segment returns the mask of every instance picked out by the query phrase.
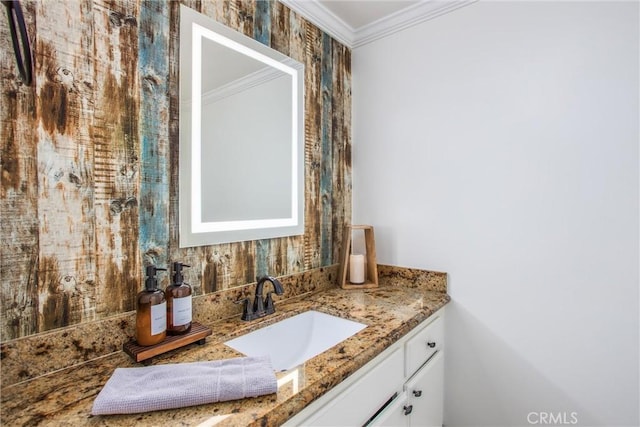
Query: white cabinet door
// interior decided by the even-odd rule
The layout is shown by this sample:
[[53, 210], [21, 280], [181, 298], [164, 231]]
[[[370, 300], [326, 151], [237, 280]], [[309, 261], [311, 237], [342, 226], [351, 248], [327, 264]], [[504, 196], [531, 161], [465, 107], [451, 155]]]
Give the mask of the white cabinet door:
[[408, 403], [412, 408], [412, 412], [410, 418], [410, 427], [441, 427], [443, 422], [444, 366], [444, 359], [443, 352], [438, 352], [405, 384], [405, 390], [407, 395]]
[[375, 419], [370, 422], [366, 427], [408, 427], [410, 423], [408, 423], [411, 410], [407, 405], [407, 397], [404, 392], [396, 397], [381, 413], [377, 415]]
[[392, 353], [368, 372], [359, 380], [313, 415], [304, 421], [303, 425], [307, 427], [350, 426], [361, 426], [367, 422], [385, 403], [394, 393], [402, 391], [403, 375], [403, 350], [399, 348]]

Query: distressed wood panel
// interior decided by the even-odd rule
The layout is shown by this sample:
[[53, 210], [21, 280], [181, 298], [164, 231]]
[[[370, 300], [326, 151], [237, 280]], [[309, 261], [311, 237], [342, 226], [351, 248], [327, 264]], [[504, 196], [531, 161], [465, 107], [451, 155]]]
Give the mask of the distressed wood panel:
[[290, 35], [293, 31], [290, 21], [290, 10], [281, 3], [277, 2], [270, 2], [272, 10], [271, 11], [271, 24], [272, 30], [270, 34], [270, 45], [272, 48], [290, 56]]
[[333, 58], [332, 39], [326, 34], [322, 34], [321, 85], [322, 106], [321, 115], [321, 154], [320, 187], [321, 214], [320, 221], [320, 239], [321, 265], [329, 265], [332, 261], [332, 226], [333, 196], [333, 148], [334, 144], [332, 130], [333, 123], [332, 119], [333, 115]]
[[[273, 44], [275, 39], [281, 38], [288, 41], [282, 43], [282, 51], [277, 45], [273, 47], [281, 52], [285, 53], [295, 60], [304, 64], [305, 47], [306, 39], [305, 28], [306, 24], [304, 19], [278, 2], [274, 2], [275, 6], [273, 11], [277, 11], [276, 17], [281, 15], [284, 17], [277, 21], [272, 18], [271, 23], [275, 22], [282, 21], [282, 25], [272, 26], [271, 39]], [[305, 235], [288, 237], [287, 240], [286, 255], [283, 254], [286, 260], [287, 266], [286, 273], [293, 273], [305, 270]], [[305, 171], [305, 221], [309, 221], [309, 216], [306, 209], [307, 175]], [[312, 112], [305, 112], [305, 120], [308, 120]], [[283, 32], [287, 35], [278, 36], [279, 32]], [[308, 166], [305, 155], [305, 168]], [[307, 91], [305, 82], [305, 101]], [[284, 48], [288, 44], [289, 49]]]
[[[299, 15], [289, 10], [288, 14], [289, 20], [289, 35], [288, 40], [289, 46], [288, 55], [292, 58], [304, 64], [305, 63], [306, 47], [307, 40], [306, 35], [306, 27], [309, 25], [305, 19]], [[306, 71], [305, 74], [305, 100], [308, 95], [307, 95], [306, 89], [308, 83]], [[310, 112], [306, 111], [305, 114], [305, 119], [309, 118]], [[279, 13], [284, 14], [287, 9], [282, 6], [285, 10]]]
[[322, 62], [322, 32], [305, 20], [305, 54], [304, 58], [305, 70], [305, 237], [304, 260], [305, 270], [321, 266], [321, 221], [322, 205], [320, 183], [321, 176], [322, 146], [321, 126], [322, 110], [321, 66]]
[[[0, 25], [0, 78], [1, 82], [0, 95], [0, 187], [0, 240], [2, 244], [2, 253], [0, 257], [0, 309], [1, 313], [0, 338], [4, 339], [37, 333], [38, 322], [37, 299], [37, 268], [39, 248], [38, 204], [37, 169], [37, 143], [34, 126], [36, 96], [34, 86], [27, 87], [20, 81], [13, 54], [9, 29], [8, 25]], [[32, 41], [36, 39], [35, 10], [35, 3], [22, 3], [27, 26]]]
[[261, 0], [257, 0], [255, 3], [254, 19], [253, 38], [265, 45], [270, 46], [271, 38], [271, 15], [272, 9], [269, 1]]
[[145, 265], [152, 264], [166, 267], [168, 263], [169, 215], [169, 158], [168, 137], [169, 101], [167, 97], [169, 77], [169, 34], [170, 30], [169, 19], [169, 3], [160, 1], [143, 0], [140, 7], [140, 32], [138, 41], [141, 94], [141, 110], [145, 113], [140, 115], [140, 130], [142, 161], [142, 173], [140, 187], [141, 198], [139, 215], [140, 221], [140, 230], [139, 239]]
[[[143, 286], [143, 265], [152, 262], [164, 266], [177, 259], [192, 266], [187, 276], [197, 295], [253, 282], [257, 274], [290, 274], [336, 262], [343, 224], [351, 219], [350, 139], [350, 51], [279, 2], [260, 0], [183, 0], [179, 1], [99, 0], [75, 0], [71, 3], [36, 0], [23, 3], [35, 52], [35, 86], [27, 89], [18, 83], [6, 26], [0, 26], [1, 107], [2, 167], [2, 245], [0, 301], [2, 305], [2, 341], [132, 310], [136, 294]], [[301, 236], [182, 249], [178, 247], [179, 3], [195, 9], [306, 64], [305, 91], [305, 236]]]
[[351, 224], [352, 201], [351, 194], [352, 190], [351, 173], [351, 87], [350, 62], [351, 64], [350, 50], [334, 40], [333, 44], [332, 111], [331, 124], [332, 138], [332, 191], [343, 196], [339, 198], [332, 198], [331, 203], [332, 218], [331, 222], [332, 238], [333, 245], [332, 250], [332, 262], [340, 262], [341, 246], [335, 243], [343, 241], [344, 224]]
[[139, 90], [137, 56], [139, 6], [135, 0], [94, 0], [93, 7], [95, 55], [94, 66], [96, 89], [94, 95], [95, 110], [92, 134], [94, 148], [95, 194], [97, 302], [96, 309], [98, 318], [135, 309], [135, 297], [138, 291], [140, 276], [140, 260], [137, 236], [138, 223], [140, 160], [140, 145], [138, 131], [139, 101]]
[[229, 2], [230, 6], [230, 20], [228, 25], [232, 28], [244, 34], [249, 37], [254, 37], [254, 17], [256, 1], [250, 0], [233, 0]]
[[38, 96], [35, 126], [37, 130], [39, 247], [38, 278], [38, 305], [39, 319], [38, 330], [42, 331], [93, 319], [95, 303], [95, 244], [93, 204], [93, 146], [90, 133], [93, 117], [93, 63], [87, 59], [93, 57], [93, 25], [91, 1], [64, 2], [56, 7], [40, 1], [36, 9], [37, 28], [35, 85]]
[[[273, 11], [277, 11], [274, 16], [283, 18], [272, 18], [272, 22], [277, 26], [272, 30], [272, 47], [286, 54], [292, 58], [302, 63], [305, 63], [306, 30], [306, 22], [302, 17], [291, 11], [278, 2], [274, 2], [275, 6]], [[287, 266], [286, 271], [291, 273], [305, 270], [305, 235], [301, 236], [293, 236], [287, 238], [288, 242], [286, 258]], [[305, 207], [305, 221], [309, 221], [309, 213]], [[305, 110], [305, 120], [308, 120], [311, 113]], [[282, 39], [287, 40], [274, 45], [274, 40]], [[307, 191], [307, 178], [305, 178], [305, 195]], [[305, 155], [305, 169], [309, 166]], [[305, 100], [307, 95], [306, 82], [305, 77]], [[284, 32], [288, 35], [279, 35]], [[289, 49], [284, 48], [287, 44]], [[308, 176], [305, 170], [305, 177]]]

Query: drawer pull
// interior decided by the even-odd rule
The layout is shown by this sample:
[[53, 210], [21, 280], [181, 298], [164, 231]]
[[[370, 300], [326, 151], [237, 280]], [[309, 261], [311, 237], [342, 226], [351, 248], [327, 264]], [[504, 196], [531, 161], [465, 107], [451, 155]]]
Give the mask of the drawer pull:
[[435, 342], [429, 342], [428, 340], [427, 345], [429, 348], [433, 348], [437, 345], [436, 344]]
[[404, 411], [404, 415], [408, 415], [412, 413], [413, 407], [413, 405], [403, 406]]
[[413, 390], [413, 395], [416, 397], [421, 397], [422, 394], [422, 390]]

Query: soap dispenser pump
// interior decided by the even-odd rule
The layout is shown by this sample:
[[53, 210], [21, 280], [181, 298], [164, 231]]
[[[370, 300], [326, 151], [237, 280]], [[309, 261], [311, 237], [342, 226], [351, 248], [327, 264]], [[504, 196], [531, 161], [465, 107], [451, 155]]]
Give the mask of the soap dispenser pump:
[[190, 331], [192, 322], [192, 289], [189, 284], [184, 282], [182, 271], [183, 267], [189, 267], [191, 266], [178, 262], [173, 262], [173, 283], [165, 289], [165, 293], [167, 300], [167, 332], [171, 335], [177, 335], [184, 334]]
[[158, 271], [166, 271], [166, 268], [158, 268], [153, 265], [148, 265], [146, 269], [145, 289], [137, 295], [136, 330], [136, 341], [141, 346], [149, 346], [157, 344], [163, 341], [166, 337], [167, 317], [165, 293], [158, 288], [156, 273]]

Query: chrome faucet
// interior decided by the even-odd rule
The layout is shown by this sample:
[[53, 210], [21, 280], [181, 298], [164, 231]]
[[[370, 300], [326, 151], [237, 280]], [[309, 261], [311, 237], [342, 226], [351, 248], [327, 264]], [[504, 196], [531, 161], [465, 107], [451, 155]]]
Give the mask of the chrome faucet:
[[284, 291], [281, 283], [273, 277], [267, 276], [257, 278], [256, 292], [253, 304], [251, 304], [249, 298], [242, 299], [239, 303], [244, 303], [243, 307], [242, 320], [249, 321], [266, 316], [275, 312], [275, 308], [272, 296], [272, 292], [268, 292], [265, 298], [263, 300], [263, 290], [265, 281], [271, 282], [277, 295], [283, 295]]

